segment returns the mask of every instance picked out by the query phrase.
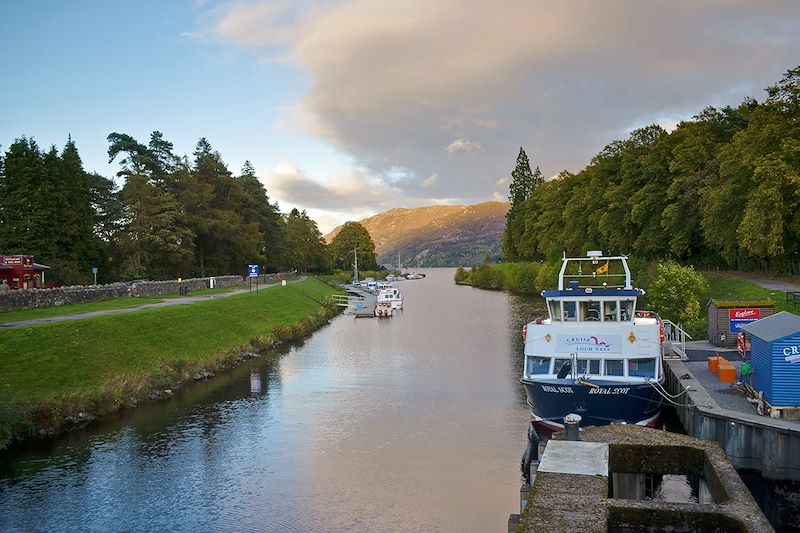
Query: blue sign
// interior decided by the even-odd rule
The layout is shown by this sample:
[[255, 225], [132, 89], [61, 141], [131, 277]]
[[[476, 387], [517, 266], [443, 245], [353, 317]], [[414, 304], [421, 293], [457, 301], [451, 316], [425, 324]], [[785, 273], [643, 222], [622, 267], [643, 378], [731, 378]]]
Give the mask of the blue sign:
[[91, 269], [91, 273], [94, 274], [98, 273], [98, 267], [92, 267]]
[[248, 266], [248, 276], [251, 278], [257, 278], [259, 275], [259, 265], [251, 264], [249, 265]]

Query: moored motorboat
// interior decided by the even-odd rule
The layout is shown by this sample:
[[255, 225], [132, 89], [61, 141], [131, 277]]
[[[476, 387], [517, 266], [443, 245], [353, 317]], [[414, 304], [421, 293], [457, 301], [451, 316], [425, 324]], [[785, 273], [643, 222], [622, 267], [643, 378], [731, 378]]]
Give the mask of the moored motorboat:
[[523, 327], [524, 349], [524, 367], [521, 381], [526, 391], [534, 429], [544, 439], [563, 429], [563, 418], [570, 413], [581, 415], [581, 427], [603, 425], [616, 422], [653, 426], [658, 422], [663, 398], [661, 390], [664, 379], [662, 358], [663, 326], [657, 314], [646, 311], [636, 311], [636, 300], [645, 292], [633, 286], [626, 256], [603, 256], [601, 251], [592, 251], [584, 258], [563, 258], [558, 281], [558, 289], [541, 293], [546, 301], [548, 316], [535, 319]]
[[375, 310], [374, 313], [376, 317], [383, 318], [387, 318], [393, 316], [393, 309], [390, 301], [378, 301], [375, 306]]
[[389, 302], [393, 310], [394, 309], [401, 309], [403, 305], [403, 298], [402, 294], [397, 287], [389, 284], [384, 285], [386, 286], [381, 287], [377, 297], [377, 302]]

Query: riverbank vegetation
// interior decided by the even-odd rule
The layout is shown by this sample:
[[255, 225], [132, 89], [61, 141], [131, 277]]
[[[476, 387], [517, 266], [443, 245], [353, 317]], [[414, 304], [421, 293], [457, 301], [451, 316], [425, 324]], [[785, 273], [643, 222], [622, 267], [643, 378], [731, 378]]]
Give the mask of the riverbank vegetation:
[[669, 132], [657, 124], [634, 130], [627, 139], [610, 142], [580, 173], [562, 172], [558, 177], [544, 181], [537, 168], [532, 172], [526, 153], [521, 149], [512, 177], [509, 211], [503, 241], [505, 262], [550, 260], [565, 250], [572, 256], [583, 255], [587, 250], [622, 251], [635, 258], [649, 260], [672, 259], [704, 269], [758, 269], [800, 275], [800, 119], [800, 67], [788, 70], [781, 80], [766, 89], [767, 97], [762, 103], [748, 97], [738, 107], [707, 108]]
[[[638, 302], [639, 308], [657, 311], [664, 318], [680, 323], [694, 339], [704, 339], [707, 335], [708, 327], [706, 307], [709, 299], [741, 301], [771, 301], [775, 306], [775, 312], [784, 311], [800, 314], [800, 310], [788, 303], [783, 292], [768, 289], [733, 274], [721, 272], [699, 272], [691, 267], [683, 266], [675, 262], [647, 262], [628, 259], [635, 286], [645, 288], [646, 294]], [[560, 262], [514, 263], [484, 264], [468, 270], [460, 267], [456, 271], [454, 278], [456, 283], [492, 290], [506, 290], [519, 294], [537, 297], [544, 290], [556, 289]]]
[[0, 338], [0, 399], [0, 450], [15, 437], [56, 433], [71, 426], [150, 398], [162, 396], [187, 381], [200, 378], [240, 362], [249, 351], [258, 350], [308, 334], [328, 321], [336, 313], [336, 307], [328, 297], [336, 290], [319, 280], [311, 279], [300, 283], [191, 304], [45, 325], [4, 330]]

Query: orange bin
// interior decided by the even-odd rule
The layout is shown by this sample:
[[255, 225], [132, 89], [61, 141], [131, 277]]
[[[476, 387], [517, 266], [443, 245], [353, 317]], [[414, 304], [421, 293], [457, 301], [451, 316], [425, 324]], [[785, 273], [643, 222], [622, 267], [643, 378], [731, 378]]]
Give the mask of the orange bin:
[[721, 357], [719, 356], [713, 356], [707, 358], [708, 365], [709, 371], [715, 374], [719, 371], [719, 365]]
[[734, 383], [736, 380], [736, 369], [731, 363], [726, 360], [719, 361], [719, 378], [721, 383]]

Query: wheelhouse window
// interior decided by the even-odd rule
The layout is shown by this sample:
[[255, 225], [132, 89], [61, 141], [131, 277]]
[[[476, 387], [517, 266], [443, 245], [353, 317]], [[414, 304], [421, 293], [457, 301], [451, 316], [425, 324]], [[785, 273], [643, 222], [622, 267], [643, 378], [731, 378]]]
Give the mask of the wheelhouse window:
[[586, 321], [600, 321], [600, 305], [601, 305], [599, 301], [591, 301], [587, 302], [581, 302], [581, 320]]
[[549, 302], [549, 308], [550, 316], [553, 321], [562, 321], [561, 302], [557, 300]]
[[605, 369], [604, 374], [608, 376], [624, 376], [624, 367], [623, 360], [614, 360], [610, 359], [605, 361]]
[[634, 300], [623, 300], [620, 302], [621, 320], [624, 321], [629, 321], [633, 319], [634, 311]]
[[576, 301], [563, 301], [563, 315], [565, 321], [577, 321], [576, 310]]
[[527, 375], [540, 374], [546, 374], [550, 373], [550, 366], [551, 358], [547, 357], [527, 357]]
[[609, 322], [611, 321], [614, 322], [618, 320], [617, 305], [617, 301], [605, 301], [603, 305], [603, 309], [604, 321]]
[[648, 358], [644, 359], [632, 359], [628, 361], [628, 375], [638, 377], [655, 377], [656, 362], [655, 358]]

